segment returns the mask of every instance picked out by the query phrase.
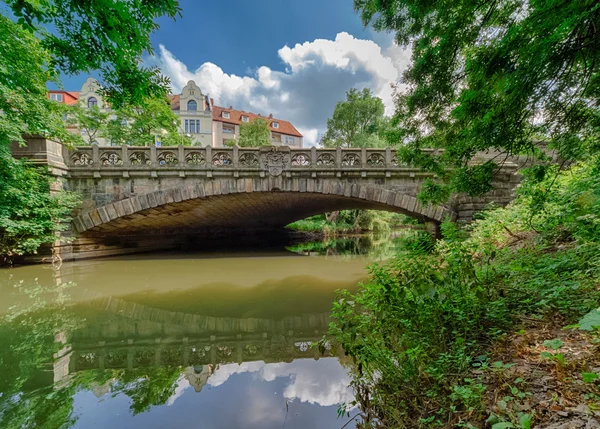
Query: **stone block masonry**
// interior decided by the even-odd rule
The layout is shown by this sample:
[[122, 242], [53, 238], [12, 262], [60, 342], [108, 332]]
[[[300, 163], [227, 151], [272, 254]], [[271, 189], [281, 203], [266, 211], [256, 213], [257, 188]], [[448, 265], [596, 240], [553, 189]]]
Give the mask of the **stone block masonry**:
[[[62, 258], [73, 259], [135, 252], [144, 250], [177, 246], [185, 236], [208, 235], [230, 230], [260, 231], [282, 227], [292, 222], [313, 215], [342, 209], [363, 209], [384, 210], [406, 214], [437, 225], [446, 218], [469, 222], [474, 213], [490, 204], [505, 205], [511, 200], [513, 190], [518, 183], [517, 163], [506, 163], [496, 177], [495, 191], [481, 198], [473, 199], [459, 194], [443, 205], [421, 205], [416, 198], [422, 182], [431, 175], [411, 166], [399, 164], [393, 149], [291, 149], [287, 147], [240, 148], [184, 147], [100, 147], [96, 145], [67, 150], [56, 143], [37, 139], [30, 156], [40, 163], [46, 162], [65, 188], [81, 195], [82, 203], [76, 212], [73, 222], [73, 233], [76, 239]], [[18, 156], [26, 156], [27, 147], [18, 152]]]

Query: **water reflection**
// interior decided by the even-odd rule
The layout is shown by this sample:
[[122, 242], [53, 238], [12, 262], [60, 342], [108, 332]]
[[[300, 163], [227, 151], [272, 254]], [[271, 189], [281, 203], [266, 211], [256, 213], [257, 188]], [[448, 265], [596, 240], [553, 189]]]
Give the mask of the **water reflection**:
[[0, 370], [0, 428], [180, 427], [201, 425], [211, 428], [280, 428], [285, 420], [285, 428], [328, 428], [341, 426], [336, 414], [339, 404], [351, 400], [347, 363], [337, 350], [326, 349], [323, 355], [309, 345], [327, 333], [331, 304], [336, 288], [354, 288], [366, 275], [366, 265], [373, 255], [346, 257], [350, 248], [345, 243], [337, 247], [337, 255], [307, 257], [285, 250], [243, 254], [215, 253], [149, 255], [65, 264], [56, 272], [46, 266], [32, 266], [0, 271]]

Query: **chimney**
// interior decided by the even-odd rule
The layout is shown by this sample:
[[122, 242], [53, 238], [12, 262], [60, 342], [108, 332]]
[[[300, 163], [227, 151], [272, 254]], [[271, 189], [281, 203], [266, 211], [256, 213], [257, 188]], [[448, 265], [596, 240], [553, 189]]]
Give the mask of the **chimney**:
[[272, 112], [269, 116], [269, 119], [273, 119], [273, 117]]
[[210, 98], [211, 107], [212, 105], [214, 108], [214, 98]]
[[230, 105], [229, 110], [233, 110], [233, 107], [231, 106]]

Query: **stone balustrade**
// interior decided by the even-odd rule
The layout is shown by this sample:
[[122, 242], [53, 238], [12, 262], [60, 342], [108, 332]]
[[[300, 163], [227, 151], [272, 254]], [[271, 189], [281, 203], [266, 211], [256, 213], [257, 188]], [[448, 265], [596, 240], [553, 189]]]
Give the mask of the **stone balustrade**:
[[178, 172], [183, 178], [186, 174], [201, 175], [211, 178], [213, 174], [221, 175], [225, 174], [237, 177], [240, 173], [277, 176], [284, 172], [294, 173], [311, 172], [314, 178], [318, 173], [338, 173], [359, 171], [365, 173], [372, 172], [379, 173], [419, 171], [399, 162], [393, 149], [364, 148], [360, 149], [352, 148], [292, 148], [285, 146], [253, 148], [227, 147], [218, 148], [210, 147], [190, 147], [180, 146], [174, 147], [102, 146], [92, 145], [68, 150], [66, 163], [72, 175], [77, 176], [92, 172], [95, 178], [107, 175], [122, 175], [127, 178], [131, 174], [139, 176], [148, 175], [155, 177], [162, 175], [170, 176]]

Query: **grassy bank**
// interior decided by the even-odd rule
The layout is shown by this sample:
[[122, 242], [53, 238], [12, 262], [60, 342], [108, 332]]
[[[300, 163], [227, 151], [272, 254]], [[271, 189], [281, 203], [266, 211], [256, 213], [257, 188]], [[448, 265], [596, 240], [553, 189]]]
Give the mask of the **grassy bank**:
[[398, 428], [460, 427], [501, 429], [543, 427], [569, 419], [577, 429], [577, 418], [586, 424], [600, 408], [598, 335], [600, 288], [600, 160], [596, 158], [534, 184], [524, 184], [516, 201], [509, 208], [490, 210], [467, 231], [460, 231], [451, 222], [442, 226], [444, 238], [433, 247], [415, 243], [385, 265], [371, 267], [372, 278], [355, 295], [342, 291], [335, 304], [331, 333], [357, 363], [352, 384], [356, 392], [356, 401], [364, 420], [361, 427]]

